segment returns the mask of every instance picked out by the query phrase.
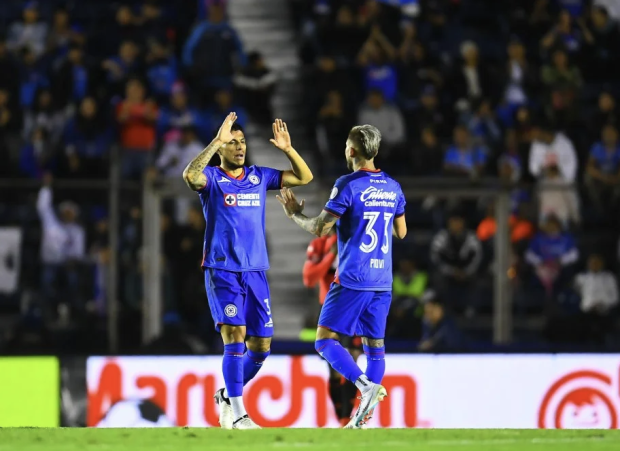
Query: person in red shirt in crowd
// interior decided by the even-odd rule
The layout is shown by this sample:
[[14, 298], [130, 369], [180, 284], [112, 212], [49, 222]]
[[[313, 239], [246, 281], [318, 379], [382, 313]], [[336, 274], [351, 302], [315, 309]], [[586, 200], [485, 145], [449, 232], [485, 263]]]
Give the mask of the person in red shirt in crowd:
[[153, 163], [153, 157], [156, 144], [156, 122], [158, 115], [157, 105], [151, 100], [146, 98], [146, 91], [142, 82], [137, 79], [132, 79], [127, 82], [125, 100], [119, 103], [117, 107], [116, 117], [120, 127], [120, 141], [122, 149], [122, 178], [140, 178], [144, 173], [146, 168]]
[[[323, 304], [330, 286], [334, 281], [338, 263], [338, 252], [336, 231], [332, 230], [327, 236], [316, 238], [311, 242], [307, 249], [307, 259], [303, 268], [303, 282], [306, 287], [312, 288], [319, 284], [319, 304]], [[354, 384], [346, 380], [330, 366], [329, 393], [337, 416], [343, 428], [348, 423], [356, 400], [357, 390]], [[342, 346], [347, 348], [356, 361], [361, 354], [362, 343], [360, 337], [342, 337]]]

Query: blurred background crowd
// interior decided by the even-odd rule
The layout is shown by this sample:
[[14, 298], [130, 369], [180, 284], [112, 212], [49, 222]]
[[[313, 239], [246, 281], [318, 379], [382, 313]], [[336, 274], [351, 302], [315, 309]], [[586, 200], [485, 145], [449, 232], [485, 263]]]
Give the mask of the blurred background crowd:
[[[620, 2], [605, 0], [292, 0], [287, 3], [297, 34], [296, 47], [302, 66], [303, 133], [315, 144], [315, 172], [327, 187], [345, 171], [343, 149], [349, 127], [362, 122], [376, 125], [384, 135], [378, 165], [401, 181], [411, 178], [457, 186], [511, 186], [510, 240], [511, 262], [509, 274], [514, 310], [515, 349], [613, 350], [620, 347], [618, 304], [620, 185], [619, 107]], [[140, 190], [143, 178], [178, 178], [186, 164], [208, 143], [225, 114], [236, 110], [241, 126], [266, 126], [273, 120], [272, 96], [279, 76], [250, 43], [242, 42], [222, 0], [44, 1], [6, 0], [0, 3], [0, 335], [0, 353], [106, 352], [106, 271], [110, 253], [118, 254], [123, 352], [201, 353], [217, 345], [198, 268], [202, 253], [204, 222], [200, 208], [186, 198], [166, 202], [162, 218], [165, 316], [164, 336], [140, 348], [142, 209]], [[495, 215], [491, 196], [465, 200], [453, 195], [408, 198], [407, 217], [411, 239], [395, 250], [394, 298], [387, 336], [406, 350], [439, 351], [491, 350], [493, 296]], [[117, 160], [123, 183], [119, 248], [110, 250], [108, 238], [107, 182], [111, 160]], [[308, 326], [312, 325], [314, 307], [308, 306]]]

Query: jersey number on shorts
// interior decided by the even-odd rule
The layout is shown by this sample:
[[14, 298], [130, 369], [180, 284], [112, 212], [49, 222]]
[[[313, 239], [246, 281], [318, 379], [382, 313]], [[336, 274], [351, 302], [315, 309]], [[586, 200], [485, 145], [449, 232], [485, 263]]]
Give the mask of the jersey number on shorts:
[[[365, 212], [363, 218], [368, 221], [366, 225], [366, 229], [365, 231], [366, 235], [370, 236], [370, 242], [367, 244], [363, 242], [360, 246], [360, 250], [366, 253], [370, 253], [374, 251], [379, 242], [378, 235], [374, 227], [381, 213], [379, 212]], [[381, 247], [382, 253], [387, 254], [389, 250], [389, 242], [388, 229], [393, 213], [388, 213], [383, 213], [384, 221], [384, 241]]]

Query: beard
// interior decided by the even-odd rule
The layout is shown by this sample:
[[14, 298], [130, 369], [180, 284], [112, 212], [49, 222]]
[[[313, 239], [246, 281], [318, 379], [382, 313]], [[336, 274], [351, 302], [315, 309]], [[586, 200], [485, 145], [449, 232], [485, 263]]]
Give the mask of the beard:
[[229, 169], [231, 170], [235, 170], [241, 168], [243, 168], [245, 164], [245, 160], [244, 159], [243, 163], [239, 163], [233, 160], [226, 159], [222, 159], [222, 163]]

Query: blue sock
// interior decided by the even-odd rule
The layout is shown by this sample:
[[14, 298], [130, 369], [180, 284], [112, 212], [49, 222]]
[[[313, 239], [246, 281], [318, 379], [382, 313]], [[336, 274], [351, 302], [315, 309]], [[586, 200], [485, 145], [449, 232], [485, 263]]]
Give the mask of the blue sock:
[[319, 354], [329, 362], [331, 366], [348, 380], [354, 383], [363, 375], [363, 373], [347, 350], [342, 347], [339, 341], [332, 339], [323, 339], [315, 341], [315, 348]]
[[243, 358], [243, 385], [245, 386], [250, 380], [254, 378], [261, 368], [263, 364], [266, 359], [270, 354], [269, 350], [265, 352], [255, 352], [248, 349]]
[[233, 343], [224, 345], [224, 354], [222, 368], [225, 385], [228, 397], [237, 397], [242, 396], [243, 388], [243, 378], [244, 370], [243, 359], [245, 344], [243, 343]]
[[371, 347], [363, 344], [363, 349], [367, 359], [367, 368], [365, 373], [369, 380], [376, 384], [380, 384], [385, 373], [385, 347]]

